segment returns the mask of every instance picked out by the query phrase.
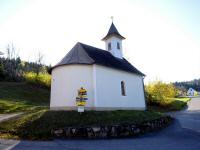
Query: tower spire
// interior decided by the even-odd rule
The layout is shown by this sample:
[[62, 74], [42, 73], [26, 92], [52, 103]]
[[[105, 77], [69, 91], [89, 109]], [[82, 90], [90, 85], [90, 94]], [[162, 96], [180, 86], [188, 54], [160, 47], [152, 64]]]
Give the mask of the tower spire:
[[107, 34], [102, 40], [105, 42], [106, 50], [110, 52], [113, 56], [123, 59], [122, 46], [122, 40], [126, 39], [122, 36], [120, 34], [115, 26], [113, 22], [113, 16], [111, 16], [111, 18], [112, 22], [108, 32]]
[[113, 21], [112, 19], [112, 23], [107, 34], [102, 40], [104, 41], [111, 37], [111, 36], [115, 36], [123, 40], [124, 39], [125, 39], [118, 31], [113, 22]]

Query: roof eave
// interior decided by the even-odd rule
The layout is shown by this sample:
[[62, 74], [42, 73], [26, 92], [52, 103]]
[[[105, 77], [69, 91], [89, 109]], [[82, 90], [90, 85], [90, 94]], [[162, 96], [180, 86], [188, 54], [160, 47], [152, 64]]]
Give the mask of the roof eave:
[[52, 67], [48, 70], [51, 70], [49, 71], [51, 75], [53, 69], [54, 69], [58, 67], [72, 65], [92, 65], [96, 63], [71, 63], [69, 64], [64, 64], [56, 65]]
[[101, 40], [104, 41], [113, 36], [115, 36], [123, 40], [126, 39], [126, 38], [120, 35], [116, 34], [109, 34], [111, 35], [107, 35]]

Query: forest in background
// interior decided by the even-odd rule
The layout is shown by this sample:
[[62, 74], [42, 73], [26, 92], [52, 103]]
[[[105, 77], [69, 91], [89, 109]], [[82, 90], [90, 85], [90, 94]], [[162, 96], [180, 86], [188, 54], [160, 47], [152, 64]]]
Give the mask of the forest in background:
[[200, 91], [200, 79], [195, 79], [190, 81], [176, 82], [172, 83], [178, 88], [184, 90], [189, 90], [187, 89], [192, 88], [196, 90], [196, 91]]
[[43, 62], [44, 55], [42, 55], [39, 51], [36, 58], [34, 62], [32, 62], [22, 61], [20, 57], [16, 52], [16, 50], [12, 43], [11, 45], [10, 45], [7, 46], [6, 52], [7, 53], [2, 56], [0, 56], [0, 81], [19, 82], [26, 81], [30, 83], [37, 84], [41, 86], [48, 87], [50, 87], [50, 72], [51, 66], [44, 65]]

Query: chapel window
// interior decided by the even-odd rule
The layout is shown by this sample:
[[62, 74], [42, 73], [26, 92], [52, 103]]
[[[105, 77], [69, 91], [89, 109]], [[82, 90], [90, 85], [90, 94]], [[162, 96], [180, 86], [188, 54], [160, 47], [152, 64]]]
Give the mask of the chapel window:
[[117, 42], [117, 49], [120, 49], [120, 44], [121, 43]]
[[111, 43], [108, 43], [108, 50], [111, 50]]
[[121, 92], [122, 96], [126, 96], [126, 95], [125, 82], [123, 81], [121, 81]]

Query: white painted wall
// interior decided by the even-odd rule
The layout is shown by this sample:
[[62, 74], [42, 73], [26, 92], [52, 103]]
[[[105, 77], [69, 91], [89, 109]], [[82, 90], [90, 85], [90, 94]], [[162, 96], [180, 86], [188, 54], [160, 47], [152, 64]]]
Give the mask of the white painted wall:
[[[143, 77], [138, 75], [110, 68], [105, 67], [103, 66], [95, 65], [96, 71], [96, 94], [97, 98], [95, 102], [95, 107], [105, 108], [116, 107], [114, 108], [125, 109], [133, 108], [138, 109], [146, 109], [145, 102], [143, 82]], [[126, 91], [126, 96], [122, 96], [121, 93], [121, 81], [125, 81]]]
[[[111, 37], [105, 41], [105, 44], [106, 50], [110, 52], [110, 53], [116, 57], [120, 58], [121, 60], [123, 58], [122, 45], [122, 40], [121, 39], [114, 36]], [[111, 50], [108, 50], [108, 43], [111, 43]], [[117, 49], [117, 41], [120, 45], [120, 49]]]
[[[87, 89], [88, 93], [88, 100], [86, 105], [87, 109], [105, 110], [116, 109], [145, 109], [145, 104], [143, 84], [142, 77], [134, 74], [106, 67], [98, 65], [65, 65], [57, 67], [52, 70], [51, 98], [50, 105], [51, 109], [75, 109], [77, 108], [75, 104], [76, 101], [77, 91], [81, 86]], [[125, 81], [126, 91], [126, 96], [121, 96], [121, 81]]]
[[86, 106], [89, 107], [93, 107], [94, 105], [94, 100], [93, 102], [94, 97], [93, 78], [93, 69], [92, 65], [67, 65], [63, 66], [60, 66], [53, 69], [52, 72], [51, 92], [51, 100], [50, 105], [51, 109], [54, 107], [73, 107], [77, 106], [75, 104], [77, 95], [77, 91], [81, 86], [87, 89], [88, 91], [88, 100]]

